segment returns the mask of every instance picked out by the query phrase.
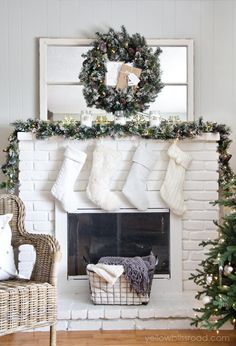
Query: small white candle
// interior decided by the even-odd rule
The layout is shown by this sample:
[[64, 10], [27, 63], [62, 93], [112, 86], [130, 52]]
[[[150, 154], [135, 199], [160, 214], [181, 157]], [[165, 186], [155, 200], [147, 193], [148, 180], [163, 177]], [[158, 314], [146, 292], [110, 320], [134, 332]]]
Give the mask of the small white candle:
[[122, 111], [117, 111], [115, 112], [115, 116], [114, 123], [116, 124], [125, 125], [126, 123], [126, 117], [124, 116], [124, 112]]
[[156, 112], [151, 112], [150, 111], [149, 116], [150, 127], [158, 127], [160, 125], [161, 119], [160, 113]]
[[85, 111], [87, 112], [82, 111], [81, 114], [81, 125], [88, 126], [86, 127], [91, 127], [92, 125], [92, 115], [90, 111]]

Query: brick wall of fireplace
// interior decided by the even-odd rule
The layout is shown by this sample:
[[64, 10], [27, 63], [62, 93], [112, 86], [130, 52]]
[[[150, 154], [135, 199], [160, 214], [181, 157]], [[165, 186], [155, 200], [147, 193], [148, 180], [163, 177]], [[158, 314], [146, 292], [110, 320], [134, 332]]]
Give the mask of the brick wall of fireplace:
[[[69, 145], [87, 153], [88, 157], [76, 183], [75, 190], [80, 194], [83, 208], [91, 207], [90, 202], [84, 197], [92, 162], [92, 153], [97, 140], [87, 140], [83, 141], [67, 140], [57, 137], [45, 140], [38, 140], [30, 133], [18, 133], [20, 181], [19, 194], [26, 206], [26, 227], [28, 231], [36, 233], [48, 233], [55, 234], [55, 201], [51, 195], [50, 190], [56, 178], [63, 160], [63, 154], [65, 147]], [[181, 227], [182, 287], [184, 292], [197, 290], [193, 282], [188, 280], [190, 273], [196, 269], [199, 262], [203, 257], [203, 249], [199, 246], [199, 242], [204, 239], [215, 238], [217, 234], [212, 220], [217, 219], [219, 215], [218, 207], [209, 203], [218, 198], [218, 163], [217, 142], [220, 136], [211, 134], [206, 134], [193, 140], [185, 140], [178, 143], [181, 149], [190, 153], [193, 160], [187, 172], [184, 187], [184, 193], [187, 210], [179, 220]], [[150, 201], [154, 201], [162, 208], [168, 208], [161, 199], [159, 191], [166, 172], [168, 161], [167, 152], [170, 142], [153, 140], [146, 140], [147, 147], [158, 152], [158, 159], [153, 170], [148, 178], [147, 185], [148, 194]], [[132, 157], [140, 140], [136, 138], [124, 138], [119, 139], [103, 139], [109, 142], [109, 146], [122, 153], [122, 161], [112, 182], [112, 190], [121, 195], [122, 188], [132, 163]], [[20, 263], [21, 274], [28, 276], [32, 266], [32, 250], [28, 248], [23, 248], [20, 255], [28, 260]], [[142, 310], [137, 310], [136, 317], [140, 315], [151, 320], [149, 326], [153, 325], [155, 319], [161, 318], [152, 305]], [[67, 327], [61, 329], [74, 329], [70, 325], [76, 325], [75, 321], [70, 323], [73, 313], [72, 310], [66, 313], [60, 312], [62, 320], [67, 315]], [[87, 307], [81, 312], [74, 315], [80, 320], [88, 320], [92, 310]], [[95, 329], [100, 329], [104, 309], [100, 317]], [[61, 310], [65, 306], [70, 306], [61, 300]], [[183, 300], [180, 305], [182, 310], [184, 301], [189, 305], [187, 300]], [[121, 311], [116, 318], [122, 319]], [[154, 313], [148, 313], [146, 309], [151, 309]], [[90, 328], [78, 327], [78, 329], [92, 329]], [[174, 316], [170, 313], [168, 318]], [[143, 319], [139, 317], [138, 323]], [[176, 232], [172, 228], [170, 232]]]

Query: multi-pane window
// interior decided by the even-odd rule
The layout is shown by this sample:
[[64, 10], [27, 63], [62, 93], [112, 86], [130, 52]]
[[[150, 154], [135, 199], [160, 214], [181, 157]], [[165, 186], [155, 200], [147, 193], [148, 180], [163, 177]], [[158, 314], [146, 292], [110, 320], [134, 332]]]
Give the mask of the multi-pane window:
[[[49, 112], [53, 115], [54, 119], [58, 119], [62, 118], [66, 115], [78, 116], [81, 111], [86, 109], [86, 103], [84, 99], [82, 91], [83, 87], [78, 78], [81, 68], [83, 60], [82, 54], [91, 48], [91, 40], [69, 39], [40, 39], [40, 113], [41, 119], [47, 119]], [[151, 103], [147, 112], [152, 111], [159, 112], [163, 118], [168, 118], [171, 116], [176, 116], [183, 120], [193, 120], [193, 41], [189, 39], [161, 40], [147, 40], [147, 42], [154, 50], [157, 45], [161, 47], [160, 61], [162, 73], [162, 80], [164, 87], [158, 95], [155, 102]], [[98, 114], [104, 111], [93, 108], [94, 114]]]

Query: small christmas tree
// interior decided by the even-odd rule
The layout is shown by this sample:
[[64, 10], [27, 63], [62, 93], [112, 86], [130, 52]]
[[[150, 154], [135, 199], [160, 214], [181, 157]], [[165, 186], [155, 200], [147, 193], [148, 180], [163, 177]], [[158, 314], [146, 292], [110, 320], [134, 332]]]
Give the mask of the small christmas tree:
[[196, 295], [196, 299], [202, 299], [203, 307], [198, 309], [194, 309], [197, 313], [191, 324], [197, 326], [204, 327], [217, 330], [229, 320], [236, 330], [236, 175], [222, 188], [222, 198], [216, 203], [228, 209], [226, 216], [223, 217], [221, 224], [215, 223], [218, 227], [219, 231], [219, 235], [218, 239], [214, 240], [203, 241], [200, 245], [204, 247], [210, 246], [207, 256], [200, 264], [201, 269], [197, 269], [196, 274], [192, 274], [190, 278], [197, 284], [202, 287], [201, 291]]

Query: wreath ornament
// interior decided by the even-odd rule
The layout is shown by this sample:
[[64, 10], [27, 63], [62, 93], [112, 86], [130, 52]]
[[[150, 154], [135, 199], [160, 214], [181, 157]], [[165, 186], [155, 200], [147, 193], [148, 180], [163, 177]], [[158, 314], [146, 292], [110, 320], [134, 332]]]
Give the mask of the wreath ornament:
[[[80, 73], [79, 78], [84, 87], [83, 93], [88, 107], [93, 107], [104, 110], [109, 113], [114, 113], [118, 111], [123, 111], [125, 116], [128, 117], [138, 112], [142, 112], [149, 108], [150, 102], [154, 102], [158, 94], [163, 87], [161, 80], [161, 76], [159, 56], [162, 51], [158, 46], [154, 53], [152, 48], [148, 46], [144, 37], [137, 33], [130, 36], [127, 32], [123, 25], [119, 33], [110, 28], [107, 34], [96, 33], [97, 38], [93, 43], [93, 48], [86, 53], [82, 55], [85, 59]], [[129, 69], [139, 70], [139, 82], [134, 86], [128, 85], [120, 89], [114, 86], [107, 85], [106, 81], [107, 73], [107, 62], [120, 62], [126, 64], [122, 66], [129, 66]]]

